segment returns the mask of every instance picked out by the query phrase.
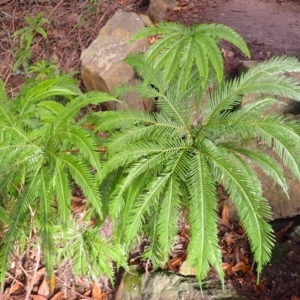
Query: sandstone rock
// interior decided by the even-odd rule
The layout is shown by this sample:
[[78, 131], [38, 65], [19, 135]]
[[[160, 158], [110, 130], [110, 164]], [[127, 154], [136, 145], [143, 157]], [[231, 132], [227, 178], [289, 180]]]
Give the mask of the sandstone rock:
[[187, 277], [168, 272], [154, 272], [149, 275], [144, 274], [142, 275], [137, 272], [132, 268], [130, 272], [126, 272], [123, 277], [121, 284], [116, 295], [115, 300], [175, 300], [179, 299], [192, 300], [247, 300], [248, 298], [238, 294], [229, 283], [225, 285], [225, 290], [222, 289], [222, 286], [220, 281], [216, 279], [208, 279], [203, 281], [202, 290], [202, 295], [201, 293], [199, 285], [195, 277]]
[[150, 0], [150, 2], [148, 10], [148, 14], [154, 22], [161, 22], [165, 20], [165, 16], [168, 9], [172, 9], [177, 5], [177, 1], [173, 0]]
[[[136, 81], [137, 76], [132, 68], [126, 63], [122, 61], [129, 53], [144, 53], [148, 47], [148, 43], [146, 38], [134, 42], [128, 45], [128, 43], [132, 35], [139, 30], [144, 27], [144, 23], [136, 13], [129, 12], [118, 11], [107, 23], [100, 31], [98, 36], [87, 49], [82, 52], [81, 57], [81, 72], [82, 78], [87, 90], [97, 90], [112, 93], [112, 89], [117, 86], [124, 85], [133, 85]], [[109, 101], [104, 108], [114, 110], [122, 107], [122, 106], [131, 108], [144, 107], [145, 99], [140, 99], [135, 96], [135, 102], [130, 100], [130, 103], [118, 104]], [[124, 101], [127, 101], [125, 96]]]

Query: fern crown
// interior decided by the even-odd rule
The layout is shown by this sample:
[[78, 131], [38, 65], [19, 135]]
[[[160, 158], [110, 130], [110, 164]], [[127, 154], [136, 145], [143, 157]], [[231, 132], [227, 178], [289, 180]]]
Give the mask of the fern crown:
[[[293, 57], [276, 57], [259, 64], [250, 71], [233, 80], [227, 81], [222, 79], [221, 56], [217, 51], [216, 40], [226, 34], [227, 39], [240, 47], [248, 55], [248, 50], [237, 34], [221, 25], [199, 25], [189, 28], [179, 25], [163, 23], [156, 28], [147, 28], [136, 34], [135, 39], [150, 33], [163, 35], [150, 48], [144, 56], [131, 55], [124, 60], [133, 67], [143, 79], [135, 88], [119, 88], [118, 93], [133, 89], [142, 96], [156, 99], [158, 112], [131, 111], [102, 112], [98, 129], [111, 132], [107, 150], [107, 160], [102, 173], [115, 182], [109, 206], [111, 216], [115, 217], [116, 241], [129, 246], [142, 231], [151, 241], [144, 255], [150, 258], [154, 267], [163, 266], [167, 259], [177, 233], [180, 213], [186, 213], [190, 238], [187, 253], [187, 264], [194, 267], [199, 281], [203, 279], [212, 265], [222, 279], [221, 258], [217, 236], [217, 205], [216, 186], [221, 183], [229, 194], [242, 223], [260, 273], [263, 265], [269, 261], [274, 241], [272, 229], [267, 222], [272, 218], [268, 201], [263, 197], [261, 186], [256, 174], [249, 164], [249, 160], [274, 179], [287, 194], [288, 190], [281, 166], [276, 161], [265, 154], [262, 147], [249, 147], [249, 142], [253, 145], [255, 139], [274, 151], [284, 164], [300, 180], [299, 164], [300, 128], [298, 123], [277, 115], [262, 116], [261, 111], [278, 101], [275, 96], [283, 96], [300, 101], [300, 88], [298, 83], [286, 77], [284, 72], [300, 72], [300, 63]], [[214, 69], [219, 83], [208, 96], [206, 81], [210, 67]], [[245, 93], [263, 94], [255, 101], [235, 110]], [[200, 47], [198, 35], [202, 37]], [[202, 61], [196, 61], [202, 56]]]

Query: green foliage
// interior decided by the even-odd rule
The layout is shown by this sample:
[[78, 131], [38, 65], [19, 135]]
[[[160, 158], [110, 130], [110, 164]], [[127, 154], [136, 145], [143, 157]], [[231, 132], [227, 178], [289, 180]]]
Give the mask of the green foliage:
[[34, 79], [38, 81], [43, 80], [54, 78], [58, 76], [59, 74], [59, 70], [57, 65], [51, 62], [48, 62], [44, 60], [41, 60], [32, 65], [28, 68], [28, 74], [33, 75]]
[[221, 82], [223, 75], [223, 63], [222, 56], [217, 46], [217, 42], [222, 39], [229, 41], [238, 47], [245, 55], [250, 56], [249, 50], [241, 37], [233, 30], [223, 25], [215, 24], [196, 24], [189, 27], [179, 24], [170, 22], [157, 24], [157, 27], [146, 27], [135, 34], [132, 38], [132, 40], [141, 38], [145, 36], [154, 35], [160, 35], [160, 38], [150, 46], [145, 56], [148, 61], [153, 61], [153, 67], [155, 71], [163, 70], [162, 77], [166, 83], [173, 78], [176, 74], [181, 77], [180, 85], [183, 89], [186, 85], [191, 73], [194, 69], [198, 70], [201, 84], [203, 88], [208, 84], [208, 80], [213, 71], [218, 81]]
[[[61, 239], [67, 236], [74, 226], [70, 224], [70, 203], [74, 181], [80, 187], [87, 200], [88, 217], [101, 220], [103, 216], [102, 203], [99, 192], [99, 176], [101, 169], [98, 147], [96, 137], [83, 122], [76, 122], [80, 109], [90, 104], [98, 104], [115, 98], [105, 93], [93, 92], [82, 94], [68, 75], [61, 75], [54, 78], [40, 81], [30, 80], [25, 83], [15, 99], [9, 100], [6, 96], [3, 84], [0, 80], [0, 211], [1, 219], [7, 226], [0, 244], [0, 280], [3, 282], [9, 257], [14, 254], [15, 247], [21, 239], [29, 236], [32, 229], [36, 232], [35, 239], [41, 247], [48, 274], [51, 275]], [[112, 278], [111, 258], [119, 264], [125, 264], [120, 248], [113, 247], [95, 235], [100, 226], [93, 227], [83, 228], [78, 231], [78, 235], [70, 240], [70, 244], [78, 243], [73, 249], [82, 248], [80, 253], [85, 253], [85, 264], [79, 267], [75, 264], [76, 273], [87, 274], [91, 273], [89, 267], [94, 267], [97, 262], [99, 266], [94, 269], [94, 273], [100, 271]], [[57, 229], [62, 236], [60, 240], [54, 240]], [[79, 254], [73, 252], [74, 257]]]
[[[220, 25], [198, 25], [188, 28], [170, 23], [143, 30], [135, 37], [158, 33], [163, 35], [144, 56], [130, 55], [126, 60], [143, 78], [138, 86], [118, 89], [119, 93], [134, 89], [140, 95], [156, 99], [158, 112], [149, 113], [144, 111], [111, 111], [98, 113], [99, 120], [97, 130], [109, 131], [110, 137], [107, 147], [107, 159], [102, 171], [103, 177], [119, 173], [109, 205], [110, 215], [114, 218], [115, 240], [128, 248], [143, 231], [152, 242], [144, 255], [150, 258], [155, 268], [165, 265], [177, 232], [180, 212], [185, 211], [190, 228], [190, 239], [187, 251], [187, 264], [194, 267], [199, 283], [205, 277], [210, 267], [214, 267], [222, 280], [223, 276], [217, 236], [217, 203], [216, 186], [221, 183], [230, 195], [230, 199], [235, 206], [251, 246], [258, 272], [262, 271], [262, 266], [269, 261], [274, 241], [272, 229], [267, 222], [271, 217], [269, 204], [262, 194], [262, 188], [256, 174], [250, 166], [250, 160], [272, 178], [287, 192], [288, 188], [281, 167], [277, 161], [265, 154], [264, 149], [270, 147], [300, 181], [299, 163], [300, 127], [299, 122], [287, 120], [281, 115], [262, 116], [262, 111], [277, 102], [277, 94], [300, 101], [300, 87], [298, 83], [285, 76], [285, 72], [300, 72], [300, 64], [295, 58], [278, 57], [259, 64], [250, 71], [231, 81], [222, 80], [222, 69], [215, 38], [225, 37], [240, 47], [248, 55], [248, 50], [236, 33]], [[205, 88], [209, 71], [213, 69], [219, 83], [209, 94]], [[263, 94], [253, 103], [247, 104], [235, 111], [245, 93]]]
[[93, 278], [99, 277], [99, 274], [103, 274], [107, 276], [112, 283], [114, 280], [114, 269], [111, 261], [117, 262], [120, 265], [126, 266], [126, 256], [120, 245], [113, 245], [99, 234], [99, 230], [98, 226], [91, 227], [85, 226], [79, 226], [77, 221], [72, 223], [71, 223], [66, 234], [61, 234], [61, 228], [57, 226], [57, 232], [54, 236], [57, 245], [65, 245], [58, 249], [57, 264], [61, 264], [62, 261], [72, 261], [72, 270], [74, 276], [80, 276], [85, 275], [86, 277]]
[[33, 18], [26, 16], [25, 20], [28, 26], [22, 28], [16, 31], [13, 35], [19, 37], [19, 46], [14, 48], [14, 57], [13, 72], [16, 72], [21, 65], [24, 69], [25, 73], [27, 73], [29, 65], [29, 61], [31, 58], [31, 53], [30, 49], [33, 39], [33, 37], [37, 34], [41, 35], [43, 38], [47, 39], [47, 35], [42, 27], [45, 23], [49, 23], [49, 21], [42, 17], [42, 13], [40, 12]]

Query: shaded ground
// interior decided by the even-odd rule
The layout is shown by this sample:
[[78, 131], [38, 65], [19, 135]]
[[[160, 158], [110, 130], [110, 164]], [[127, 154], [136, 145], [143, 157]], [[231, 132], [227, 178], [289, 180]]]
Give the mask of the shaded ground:
[[[24, 79], [24, 75], [21, 70], [14, 74], [12, 72], [14, 53], [12, 49], [18, 45], [18, 41], [12, 35], [15, 31], [25, 25], [23, 16], [33, 16], [42, 10], [45, 17], [49, 19], [50, 24], [45, 26], [49, 38], [45, 41], [39, 37], [34, 38], [31, 49], [32, 55], [31, 62], [33, 63], [41, 59], [51, 60], [58, 64], [61, 72], [80, 71], [80, 54], [96, 37], [100, 29], [113, 14], [117, 10], [121, 8], [126, 11], [146, 13], [148, 0], [100, 0], [96, 1], [88, 0], [37, 0], [33, 1], [11, 0], [0, 0], [0, 77], [4, 82], [10, 98], [14, 96]], [[188, 25], [194, 23], [213, 22], [226, 24], [236, 30], [248, 43], [253, 59], [263, 60], [273, 55], [281, 54], [300, 55], [300, 1], [282, 0], [181, 0], [178, 7], [168, 12], [166, 20], [181, 22]], [[235, 283], [236, 287], [251, 299], [295, 300], [300, 299], [300, 244], [299, 237], [290, 238], [286, 235], [296, 225], [300, 223], [297, 218], [292, 225], [287, 221], [277, 221], [274, 225], [279, 243], [276, 247], [281, 248], [279, 253], [263, 271], [260, 285], [256, 287], [256, 277], [251, 270], [252, 262], [245, 239], [238, 238], [243, 232], [238, 224], [220, 225], [220, 246], [223, 250], [224, 266], [228, 277]], [[81, 279], [72, 284], [70, 273], [62, 266], [57, 272], [57, 292], [52, 299], [60, 299], [66, 295], [70, 298], [75, 299], [81, 297], [84, 293], [88, 298], [93, 290], [98, 295], [97, 299], [111, 299], [113, 294], [106, 285], [101, 287], [108, 294], [96, 292], [96, 286], [91, 286], [89, 280]], [[10, 294], [6, 295], [6, 299], [23, 299], [26, 292], [26, 287], [30, 282], [26, 272], [24, 277], [17, 277], [18, 267], [13, 267], [7, 275], [7, 287], [11, 287]], [[240, 60], [245, 58], [232, 46], [223, 42], [222, 46], [227, 76], [235, 75]], [[169, 261], [168, 268], [178, 272], [178, 267], [184, 259], [184, 250], [187, 238], [183, 229], [179, 237], [181, 241], [182, 258]], [[36, 287], [36, 292], [42, 295], [42, 288], [44, 272], [40, 267], [41, 275], [35, 278], [35, 283], [31, 277], [31, 285]], [[37, 263], [32, 252], [31, 259], [26, 264], [29, 269], [32, 263]], [[222, 211], [220, 217], [223, 222], [227, 221]], [[244, 263], [236, 267], [238, 258]], [[20, 265], [25, 256], [19, 258]], [[174, 255], [178, 255], [178, 250]]]

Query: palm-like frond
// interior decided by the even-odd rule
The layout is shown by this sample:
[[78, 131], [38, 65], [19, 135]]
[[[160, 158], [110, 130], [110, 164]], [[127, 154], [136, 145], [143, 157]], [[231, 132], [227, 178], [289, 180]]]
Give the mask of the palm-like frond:
[[213, 69], [219, 82], [223, 77], [223, 63], [221, 54], [217, 46], [217, 42], [222, 38], [232, 43], [236, 46], [248, 56], [250, 56], [249, 51], [245, 43], [239, 35], [233, 30], [223, 25], [215, 24], [208, 24], [194, 25], [188, 28], [180, 24], [171, 23], [160, 23], [155, 27], [150, 27], [142, 29], [133, 36], [132, 40], [151, 35], [160, 35], [160, 38], [150, 46], [146, 54], [147, 60], [154, 61], [154, 69], [159, 70], [163, 69], [163, 78], [165, 82], [169, 81], [179, 69], [184, 73], [181, 88], [185, 87], [188, 81], [193, 65], [197, 64], [199, 75], [204, 88], [209, 75], [209, 68]]
[[223, 278], [223, 274], [221, 268], [221, 264], [220, 253], [218, 252], [217, 235], [217, 223], [215, 210], [217, 205], [216, 194], [216, 187], [212, 173], [209, 169], [207, 161], [211, 161], [197, 149], [188, 163], [190, 169], [187, 180], [189, 195], [187, 206], [189, 210], [188, 215], [188, 220], [191, 225], [190, 235], [191, 234], [190, 242], [188, 248], [188, 264], [195, 267], [197, 277], [201, 283], [201, 281], [207, 273], [211, 265], [214, 267], [220, 277]]

